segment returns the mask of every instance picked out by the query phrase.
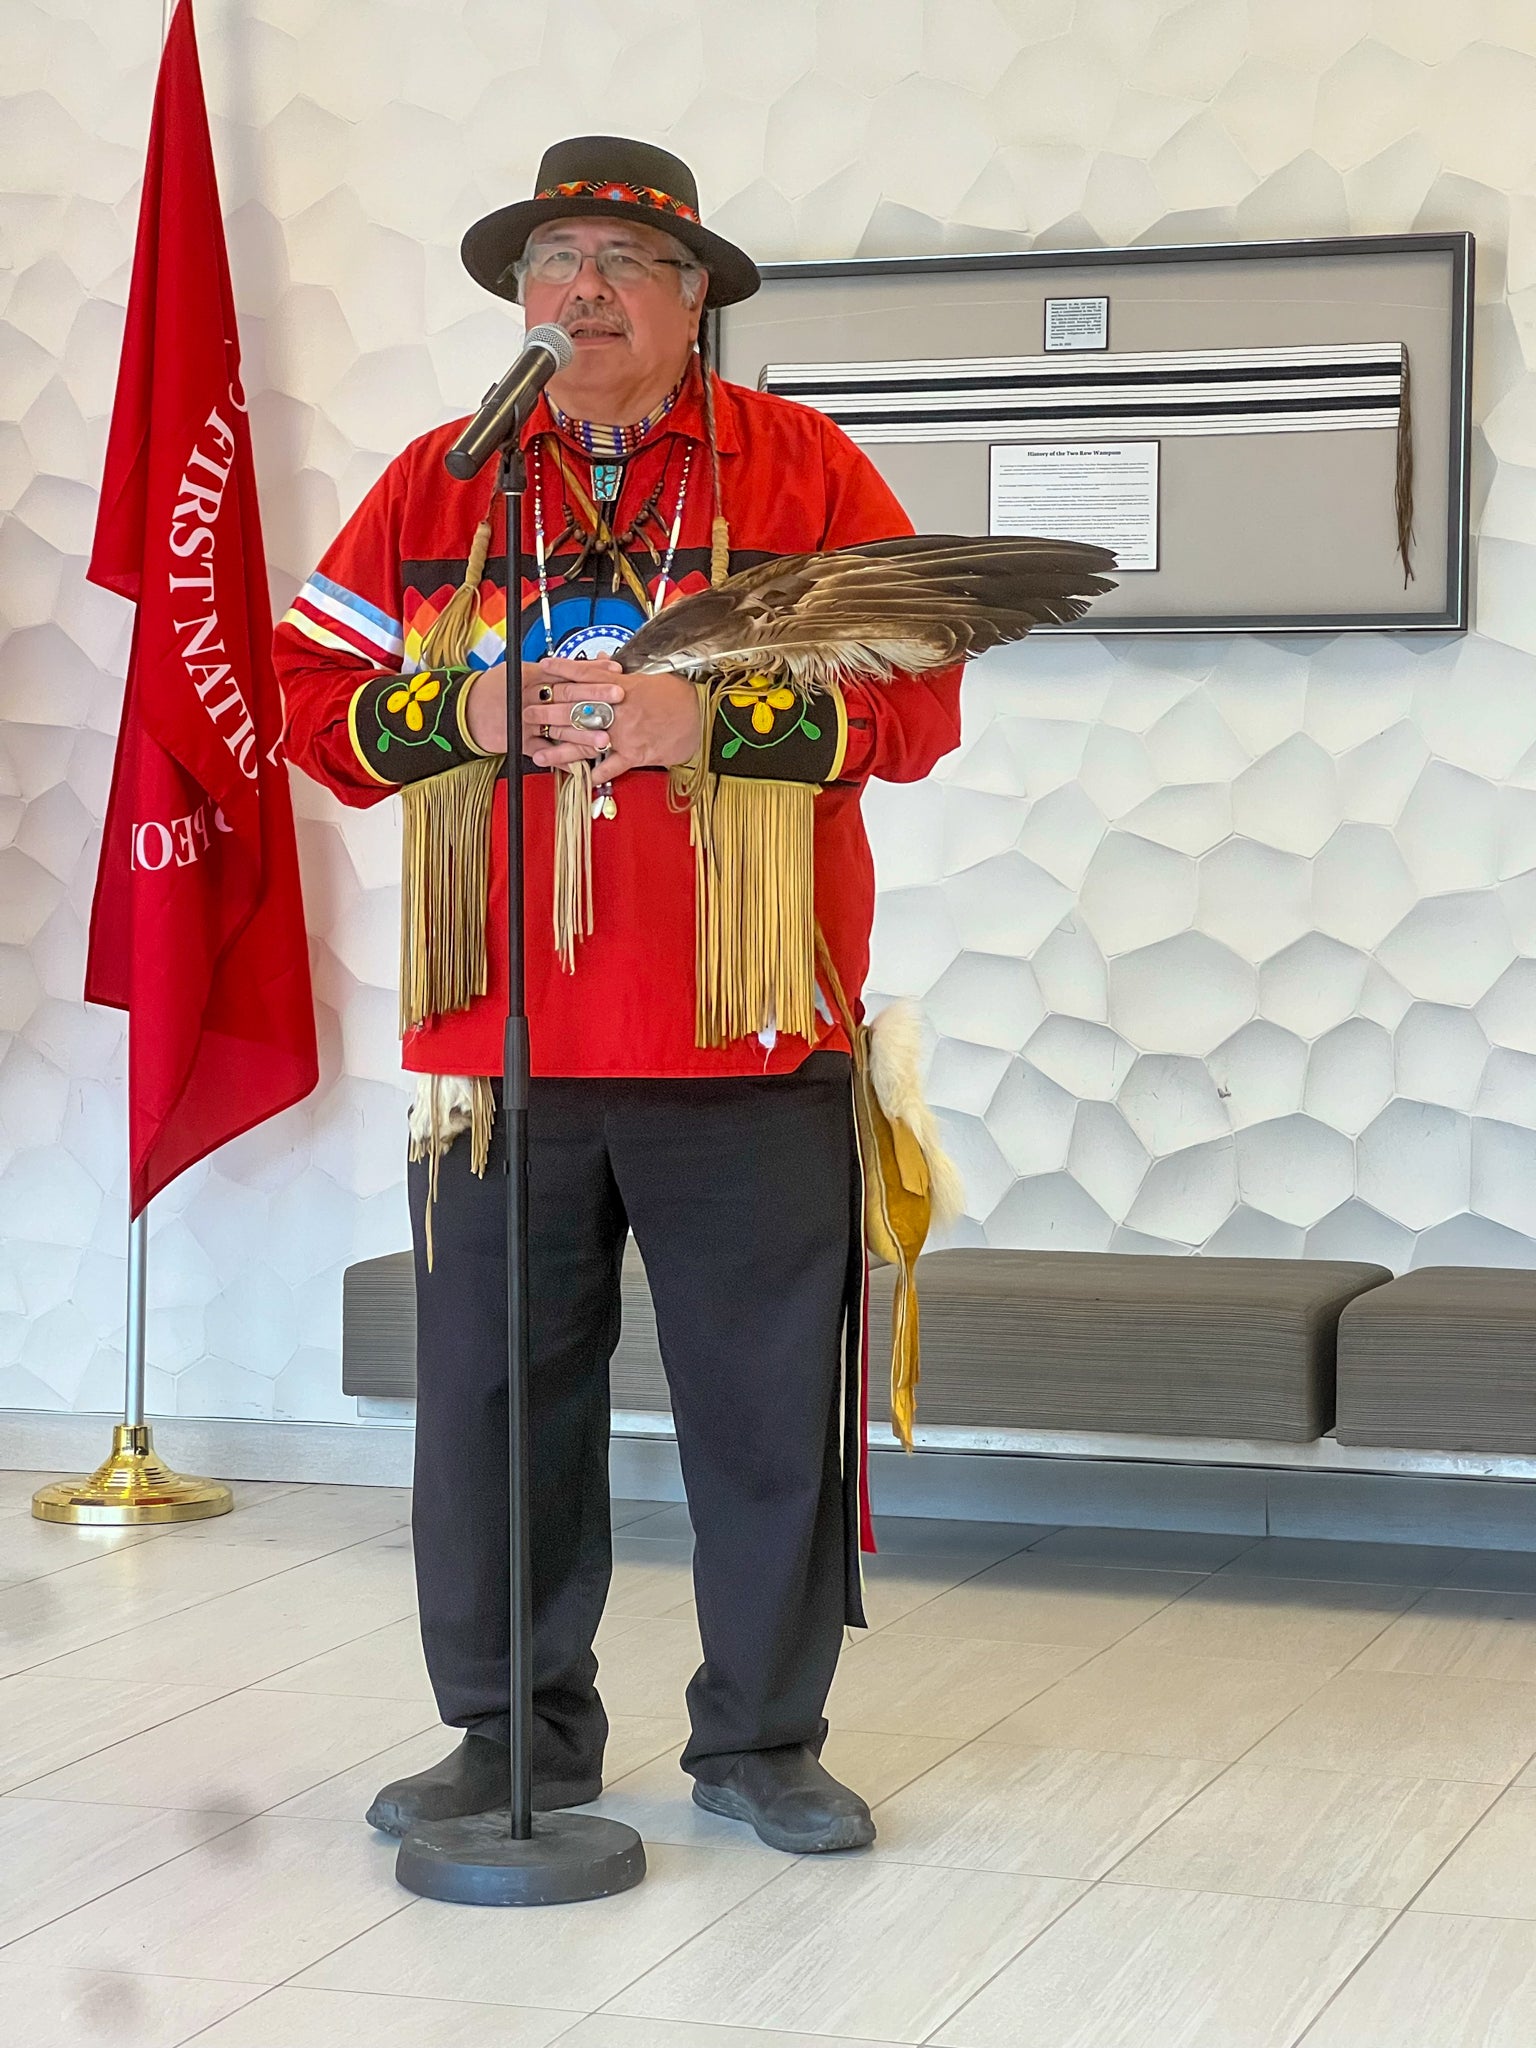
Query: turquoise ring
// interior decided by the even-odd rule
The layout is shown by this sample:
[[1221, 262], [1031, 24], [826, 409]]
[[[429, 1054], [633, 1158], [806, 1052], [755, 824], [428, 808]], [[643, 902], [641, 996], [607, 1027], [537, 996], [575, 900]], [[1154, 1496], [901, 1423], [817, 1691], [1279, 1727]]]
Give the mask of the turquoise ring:
[[573, 727], [588, 731], [606, 731], [612, 728], [615, 718], [614, 706], [605, 702], [581, 702], [572, 707], [569, 722]]

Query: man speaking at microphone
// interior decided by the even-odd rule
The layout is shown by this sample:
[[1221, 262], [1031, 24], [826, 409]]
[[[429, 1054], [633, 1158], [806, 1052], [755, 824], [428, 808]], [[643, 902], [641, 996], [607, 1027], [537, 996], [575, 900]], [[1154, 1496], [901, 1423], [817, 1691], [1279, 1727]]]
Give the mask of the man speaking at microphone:
[[[701, 344], [705, 310], [746, 299], [760, 283], [751, 258], [701, 224], [693, 174], [670, 153], [630, 140], [587, 136], [547, 151], [534, 197], [491, 213], [465, 235], [464, 262], [480, 283], [567, 334], [574, 350], [525, 419], [524, 589], [503, 591], [501, 514], [488, 478], [454, 482], [443, 461], [464, 421], [422, 435], [389, 465], [300, 593], [276, 635], [292, 758], [349, 804], [401, 794], [406, 806], [404, 1066], [419, 1077], [409, 1180], [419, 1307], [414, 1525], [422, 1641], [442, 1720], [465, 1735], [440, 1765], [381, 1790], [368, 1817], [387, 1831], [506, 1804], [509, 1797], [505, 1193], [500, 1083], [506, 993], [504, 820], [487, 793], [506, 748], [504, 655], [509, 613], [526, 661], [522, 719], [528, 939], [534, 1806], [579, 1805], [599, 1795], [606, 1730], [592, 1646], [611, 1576], [608, 1364], [618, 1337], [621, 1256], [632, 1230], [650, 1281], [696, 1543], [695, 1586], [704, 1660], [687, 1690], [694, 1799], [791, 1852], [857, 1849], [875, 1836], [867, 1804], [818, 1762], [844, 1620], [862, 1621], [848, 1488], [844, 1338], [863, 1279], [848, 1040], [833, 1004], [819, 1004], [811, 1037], [778, 1030], [704, 1044], [696, 1004], [695, 849], [668, 780], [701, 749], [700, 690], [677, 675], [622, 675], [610, 656], [664, 601], [765, 560], [911, 532], [901, 507], [864, 456], [820, 414], [719, 380]], [[835, 718], [782, 718], [775, 691], [749, 706], [755, 743], [707, 766], [815, 789], [814, 910], [844, 989], [856, 997], [867, 968], [874, 876], [858, 805], [866, 779], [916, 780], [959, 741], [958, 669], [833, 690]], [[571, 836], [589, 835], [587, 881], [571, 886]]]

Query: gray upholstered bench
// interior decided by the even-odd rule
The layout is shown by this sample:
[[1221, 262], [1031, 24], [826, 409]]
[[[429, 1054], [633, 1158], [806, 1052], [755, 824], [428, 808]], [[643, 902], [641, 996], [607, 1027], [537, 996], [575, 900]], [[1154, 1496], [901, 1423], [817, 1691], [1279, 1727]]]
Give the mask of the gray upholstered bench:
[[[1390, 1279], [1386, 1268], [1356, 1263], [964, 1249], [932, 1254], [918, 1267], [924, 1352], [919, 1424], [1304, 1442], [1321, 1436], [1332, 1422], [1335, 1336], [1341, 1311], [1350, 1300]], [[873, 1276], [872, 1357], [879, 1359], [888, 1343], [889, 1275]]]
[[[1385, 1267], [1339, 1262], [1187, 1258], [961, 1249], [928, 1255], [920, 1265], [924, 1370], [919, 1422], [936, 1425], [1308, 1442], [1332, 1424], [1336, 1333], [1345, 1304], [1391, 1278]], [[343, 1386], [351, 1394], [409, 1397], [416, 1390], [410, 1255], [396, 1254], [348, 1269], [344, 1305]], [[644, 1269], [631, 1245], [624, 1269], [623, 1332], [611, 1371], [614, 1408], [665, 1413], [668, 1400]], [[888, 1356], [891, 1274], [872, 1277], [872, 1357]]]
[[1530, 1455], [1536, 1452], [1536, 1271], [1430, 1266], [1406, 1274], [1349, 1305], [1340, 1322], [1338, 1362], [1337, 1440], [1346, 1445]]

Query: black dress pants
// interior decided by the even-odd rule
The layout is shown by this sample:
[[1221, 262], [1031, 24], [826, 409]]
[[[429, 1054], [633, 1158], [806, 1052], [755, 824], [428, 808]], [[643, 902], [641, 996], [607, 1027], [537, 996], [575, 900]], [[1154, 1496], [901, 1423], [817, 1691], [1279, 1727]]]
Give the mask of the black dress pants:
[[[620, 1329], [620, 1270], [627, 1229], [634, 1230], [650, 1282], [696, 1544], [694, 1580], [704, 1659], [686, 1694], [693, 1733], [682, 1762], [698, 1778], [719, 1779], [742, 1752], [804, 1742], [818, 1748], [844, 1622], [847, 1558], [842, 1463], [842, 1345], [854, 1242], [855, 1153], [847, 1056], [817, 1053], [792, 1075], [715, 1081], [534, 1080], [530, 1106], [530, 1417], [535, 1777], [548, 1783], [597, 1773], [607, 1731], [592, 1645], [611, 1579], [608, 1368]], [[434, 1220], [434, 1271], [426, 1271], [423, 1231], [426, 1166], [409, 1169], [418, 1305], [418, 1387], [413, 1524], [423, 1649], [444, 1723], [508, 1740], [508, 1571], [504, 1123], [499, 1104], [488, 1172], [477, 1179], [463, 1138], [442, 1158]]]

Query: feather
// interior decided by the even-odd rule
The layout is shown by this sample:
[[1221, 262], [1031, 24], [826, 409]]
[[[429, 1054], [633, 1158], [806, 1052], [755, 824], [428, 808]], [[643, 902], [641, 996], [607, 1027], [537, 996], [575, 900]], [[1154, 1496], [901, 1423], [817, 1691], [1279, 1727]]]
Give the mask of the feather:
[[619, 653], [620, 666], [629, 673], [680, 673], [695, 677], [774, 672], [809, 690], [839, 677], [885, 678], [950, 665], [1025, 636], [1035, 625], [1067, 623], [1083, 615], [1092, 599], [1114, 586], [1105, 572], [1115, 565], [1110, 551], [1071, 541], [918, 535], [773, 560], [739, 573], [715, 588], [678, 600], [641, 628]]
[[465, 1131], [470, 1132], [471, 1170], [482, 1178], [487, 1168], [496, 1107], [489, 1080], [483, 1076], [457, 1076], [422, 1073], [417, 1076], [415, 1097], [408, 1114], [409, 1158], [412, 1163], [426, 1162], [428, 1171], [424, 1211], [426, 1260], [429, 1273], [434, 1265], [434, 1214], [442, 1157]]
[[959, 1172], [945, 1151], [938, 1123], [924, 1096], [921, 1077], [922, 1035], [920, 1015], [912, 1004], [899, 1000], [889, 1003], [869, 1022], [867, 1042], [871, 1082], [883, 1112], [893, 1125], [905, 1125], [919, 1149], [927, 1174], [932, 1229], [946, 1227], [965, 1210], [965, 1192]]
[[473, 1077], [421, 1073], [416, 1076], [415, 1094], [408, 1115], [408, 1131], [411, 1142], [411, 1159], [416, 1160], [426, 1157], [435, 1145], [447, 1149], [459, 1135], [472, 1129], [475, 1122], [477, 1093]]

